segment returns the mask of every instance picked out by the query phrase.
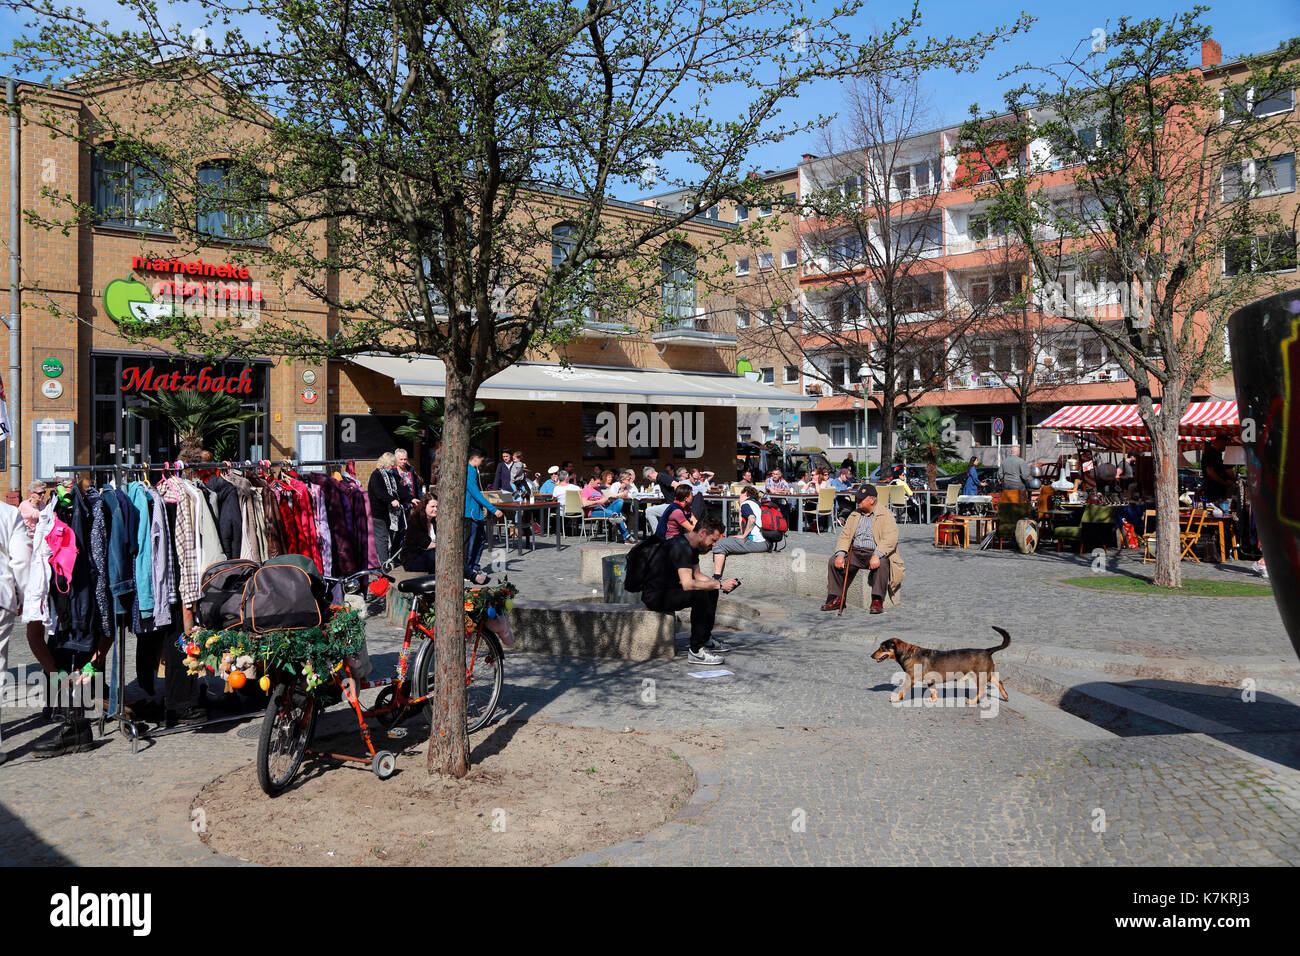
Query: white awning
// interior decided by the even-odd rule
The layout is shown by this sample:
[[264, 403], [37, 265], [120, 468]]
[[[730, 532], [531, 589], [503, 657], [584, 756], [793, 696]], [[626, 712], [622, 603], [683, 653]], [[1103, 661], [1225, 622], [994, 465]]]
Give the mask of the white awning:
[[[709, 405], [733, 407], [811, 408], [818, 398], [787, 391], [732, 375], [600, 366], [571, 366], [566, 369], [552, 363], [519, 363], [487, 379], [477, 391], [479, 400], [508, 400], [615, 403], [655, 405]], [[349, 359], [356, 364], [393, 380], [407, 397], [442, 397], [445, 393], [445, 369], [442, 360], [427, 356], [400, 357], [359, 355]]]

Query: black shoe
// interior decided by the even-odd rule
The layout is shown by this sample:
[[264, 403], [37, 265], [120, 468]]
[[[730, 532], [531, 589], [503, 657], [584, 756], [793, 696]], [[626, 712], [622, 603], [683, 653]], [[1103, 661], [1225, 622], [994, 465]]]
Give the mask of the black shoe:
[[76, 717], [64, 723], [33, 745], [32, 752], [35, 758], [46, 758], [93, 749], [93, 735], [90, 721], [84, 718]]
[[207, 722], [209, 718], [208, 709], [201, 707], [193, 707], [177, 713], [168, 713], [167, 718], [167, 726], [192, 726]]

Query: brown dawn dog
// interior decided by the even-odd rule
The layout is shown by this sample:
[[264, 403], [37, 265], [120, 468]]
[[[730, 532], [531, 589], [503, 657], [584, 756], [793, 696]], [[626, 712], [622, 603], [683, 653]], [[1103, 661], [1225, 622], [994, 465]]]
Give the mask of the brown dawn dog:
[[985, 692], [987, 681], [991, 680], [1006, 702], [1010, 698], [994, 670], [993, 653], [1007, 647], [1010, 642], [1009, 632], [994, 625], [994, 630], [1003, 636], [1003, 643], [995, 648], [975, 649], [959, 649], [944, 651], [924, 648], [896, 639], [885, 640], [872, 655], [874, 661], [895, 660], [904, 671], [905, 679], [897, 694], [889, 698], [894, 702], [902, 700], [916, 682], [924, 682], [930, 686], [930, 701], [938, 699], [936, 683], [962, 678], [974, 672], [977, 682], [977, 693], [972, 703], [978, 703]]

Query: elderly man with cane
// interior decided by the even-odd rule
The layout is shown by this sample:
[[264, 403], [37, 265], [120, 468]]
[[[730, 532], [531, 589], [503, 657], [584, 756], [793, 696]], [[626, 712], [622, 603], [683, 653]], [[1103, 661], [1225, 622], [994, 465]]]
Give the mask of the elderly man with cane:
[[834, 557], [828, 564], [828, 597], [821, 609], [842, 611], [848, 586], [859, 567], [868, 569], [872, 595], [870, 614], [882, 613], [884, 596], [897, 592], [906, 570], [898, 550], [898, 528], [892, 513], [878, 498], [876, 487], [867, 484], [855, 493], [856, 509], [848, 518], [837, 541]]

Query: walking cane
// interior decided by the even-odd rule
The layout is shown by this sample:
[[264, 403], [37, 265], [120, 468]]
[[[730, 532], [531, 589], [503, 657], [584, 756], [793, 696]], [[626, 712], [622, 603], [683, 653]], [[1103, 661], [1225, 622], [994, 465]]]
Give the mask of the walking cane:
[[837, 613], [837, 617], [843, 616], [842, 615], [847, 589], [847, 584], [850, 573], [851, 565], [851, 550], [845, 554], [845, 566], [843, 570], [843, 584]]

